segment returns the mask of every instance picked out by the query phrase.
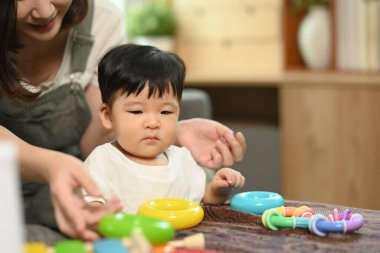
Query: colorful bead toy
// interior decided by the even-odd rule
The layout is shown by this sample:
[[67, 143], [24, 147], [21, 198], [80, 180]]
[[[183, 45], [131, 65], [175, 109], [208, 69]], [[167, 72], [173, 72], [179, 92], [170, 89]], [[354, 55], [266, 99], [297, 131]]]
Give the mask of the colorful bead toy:
[[282, 207], [270, 209], [265, 211], [262, 216], [262, 222], [264, 226], [272, 230], [276, 230], [284, 228], [293, 228], [291, 229], [300, 228], [308, 228], [309, 222], [309, 218], [313, 213], [312, 209], [305, 206], [302, 206], [298, 208], [292, 207]]
[[355, 231], [361, 228], [363, 224], [363, 216], [357, 213], [351, 214], [349, 210], [347, 209], [341, 214], [338, 213], [337, 209], [334, 209], [334, 219], [332, 220], [325, 216], [321, 214], [314, 215], [311, 219], [308, 227], [311, 232], [321, 237], [325, 236], [329, 233], [346, 233]]
[[356, 213], [352, 215], [347, 208], [343, 213], [339, 213], [335, 208], [332, 215], [325, 216], [321, 214], [312, 215], [312, 210], [305, 206], [297, 208], [289, 207], [274, 208], [265, 211], [262, 216], [262, 222], [264, 226], [272, 230], [276, 230], [284, 228], [289, 228], [293, 229], [298, 228], [304, 228], [309, 229], [310, 232], [318, 236], [325, 236], [329, 233], [344, 233], [356, 231], [362, 227], [363, 223], [363, 219], [362, 215]]

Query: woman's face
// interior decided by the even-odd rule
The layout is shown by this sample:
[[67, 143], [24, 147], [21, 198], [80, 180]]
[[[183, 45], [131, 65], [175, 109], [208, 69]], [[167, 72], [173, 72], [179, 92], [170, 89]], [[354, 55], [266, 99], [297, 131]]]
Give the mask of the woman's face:
[[22, 43], [25, 43], [29, 40], [44, 41], [48, 41], [54, 38], [59, 32], [61, 28], [63, 19], [73, 0], [16, 0], [17, 8], [17, 27], [18, 35]]

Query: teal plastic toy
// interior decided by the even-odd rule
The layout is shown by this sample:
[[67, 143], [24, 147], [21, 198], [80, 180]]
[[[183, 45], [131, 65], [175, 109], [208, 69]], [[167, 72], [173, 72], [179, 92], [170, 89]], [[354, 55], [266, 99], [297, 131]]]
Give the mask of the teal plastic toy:
[[231, 199], [230, 203], [231, 209], [233, 209], [254, 214], [261, 215], [267, 210], [273, 208], [284, 206], [284, 198], [277, 193], [262, 191], [252, 191], [250, 192], [244, 192], [234, 195]]

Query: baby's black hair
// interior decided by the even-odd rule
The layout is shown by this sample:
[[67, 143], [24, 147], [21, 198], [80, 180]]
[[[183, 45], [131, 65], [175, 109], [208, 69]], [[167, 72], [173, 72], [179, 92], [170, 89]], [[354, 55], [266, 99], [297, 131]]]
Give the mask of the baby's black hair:
[[143, 90], [145, 86], [149, 86], [149, 91], [148, 98], [156, 94], [161, 97], [172, 88], [175, 97], [180, 101], [182, 96], [182, 93], [186, 71], [185, 65], [182, 59], [174, 53], [164, 51], [152, 46], [148, 46], [132, 44], [125, 44], [112, 49], [105, 54], [100, 61], [98, 68], [98, 74], [99, 86], [103, 102], [109, 105], [112, 101], [114, 94], [120, 90], [128, 96], [131, 94], [138, 94]]

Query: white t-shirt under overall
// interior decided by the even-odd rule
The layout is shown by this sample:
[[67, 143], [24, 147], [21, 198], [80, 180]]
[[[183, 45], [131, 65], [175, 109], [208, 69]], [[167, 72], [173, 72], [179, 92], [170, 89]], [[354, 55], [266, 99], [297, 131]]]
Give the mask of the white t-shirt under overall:
[[110, 143], [106, 143], [96, 148], [86, 159], [85, 164], [89, 170], [95, 181], [102, 191], [106, 200], [116, 195], [121, 200], [123, 207], [123, 211], [130, 213], [136, 213], [138, 208], [143, 202], [154, 199], [166, 197], [187, 199], [199, 203], [203, 198], [205, 192], [206, 182], [206, 176], [204, 170], [196, 163], [191, 154], [186, 148], [174, 146], [170, 146], [166, 152], [168, 159], [168, 164], [164, 166], [152, 166], [142, 165], [130, 160], [120, 151]]

